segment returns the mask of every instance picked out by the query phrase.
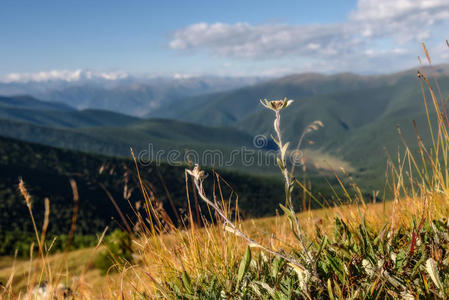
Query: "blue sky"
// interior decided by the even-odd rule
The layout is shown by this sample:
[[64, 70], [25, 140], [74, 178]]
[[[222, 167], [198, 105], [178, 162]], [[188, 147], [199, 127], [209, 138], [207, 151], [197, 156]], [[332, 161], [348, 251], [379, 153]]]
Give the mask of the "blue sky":
[[226, 76], [249, 75], [274, 75], [305, 71], [332, 72], [351, 71], [365, 73], [387, 72], [416, 65], [416, 57], [420, 54], [419, 41], [426, 41], [433, 52], [436, 61], [444, 61], [447, 55], [442, 48], [447, 37], [449, 6], [446, 0], [392, 0], [262, 1], [20, 1], [1, 0], [0, 7], [0, 77], [12, 73], [32, 73], [65, 70], [87, 69], [105, 71], [121, 70], [132, 73], [170, 76], [174, 74], [196, 75], [213, 74]]

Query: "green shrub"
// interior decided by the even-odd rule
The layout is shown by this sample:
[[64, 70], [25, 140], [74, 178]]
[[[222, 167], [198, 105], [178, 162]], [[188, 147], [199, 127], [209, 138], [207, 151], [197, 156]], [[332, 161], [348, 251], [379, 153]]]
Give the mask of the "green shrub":
[[104, 239], [104, 244], [106, 248], [98, 254], [95, 260], [95, 264], [97, 268], [101, 270], [103, 274], [105, 274], [110, 271], [120, 271], [123, 265], [127, 263], [131, 263], [133, 258], [132, 255], [133, 253], [131, 245], [131, 237], [129, 234], [118, 229], [116, 229], [109, 235]]
[[[39, 251], [35, 235], [29, 232], [22, 232], [18, 230], [14, 231], [0, 231], [0, 256], [13, 254], [17, 253], [18, 256], [24, 258], [29, 258], [31, 246], [34, 242], [34, 251], [35, 255]], [[45, 245], [45, 249], [48, 249], [50, 254], [52, 254], [66, 250], [69, 238], [67, 234], [55, 235], [52, 234], [46, 237]], [[85, 234], [75, 234], [70, 246], [70, 250], [72, 250], [95, 246], [98, 240], [96, 236]]]

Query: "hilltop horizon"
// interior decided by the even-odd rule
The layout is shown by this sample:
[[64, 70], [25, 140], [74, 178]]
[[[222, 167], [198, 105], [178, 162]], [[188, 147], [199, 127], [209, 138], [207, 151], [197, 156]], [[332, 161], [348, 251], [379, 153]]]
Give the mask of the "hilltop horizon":
[[277, 79], [292, 76], [323, 75], [321, 76], [355, 75], [365, 77], [400, 74], [415, 71], [421, 68], [432, 68], [439, 72], [443, 71], [444, 73], [449, 72], [449, 64], [445, 63], [433, 64], [432, 66], [424, 65], [418, 65], [418, 59], [416, 65], [391, 71], [386, 71], [380, 70], [369, 72], [360, 72], [348, 70], [326, 72], [318, 70], [313, 71], [309, 70], [302, 71], [300, 70], [283, 73], [267, 75], [261, 75], [215, 74], [211, 73], [197, 74], [184, 74], [180, 73], [164, 74], [147, 73], [143, 72], [138, 73], [123, 71], [125, 70], [100, 71], [92, 69], [58, 70], [43, 71], [39, 72], [10, 73], [0, 77], [0, 84], [6, 85], [11, 84], [26, 84], [39, 83], [44, 84], [58, 82], [63, 82], [68, 84], [75, 83], [108, 83], [117, 82], [130, 83], [135, 81], [141, 83], [154, 80], [170, 80], [187, 81], [196, 79], [219, 78], [228, 79], [251, 78], [259, 80], [264, 80]]

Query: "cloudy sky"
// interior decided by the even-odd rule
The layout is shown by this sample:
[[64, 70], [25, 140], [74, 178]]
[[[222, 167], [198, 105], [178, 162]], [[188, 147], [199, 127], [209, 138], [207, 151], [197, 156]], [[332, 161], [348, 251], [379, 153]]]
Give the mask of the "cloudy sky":
[[361, 73], [381, 73], [416, 67], [417, 56], [423, 54], [419, 43], [425, 41], [435, 62], [449, 62], [449, 49], [445, 42], [449, 37], [449, 0], [378, 0], [252, 1], [187, 1], [183, 0], [175, 1], [92, 1], [88, 0], [66, 1], [41, 1], [1, 0], [0, 5], [0, 78], [20, 79], [27, 78], [71, 78], [85, 69], [115, 78], [127, 73], [173, 76], [185, 76], [210, 74], [228, 76], [262, 75], [275, 76], [296, 72], [312, 71], [330, 73], [350, 71]]

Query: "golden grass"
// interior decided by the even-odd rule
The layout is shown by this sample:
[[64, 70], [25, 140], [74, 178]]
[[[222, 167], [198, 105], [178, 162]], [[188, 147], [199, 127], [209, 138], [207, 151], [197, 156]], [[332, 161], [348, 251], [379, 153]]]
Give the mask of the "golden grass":
[[[60, 253], [49, 256], [46, 261], [50, 267], [56, 274], [52, 274], [54, 278], [59, 277], [61, 283], [72, 288], [73, 290], [78, 291], [82, 294], [97, 295], [99, 296], [108, 294], [108, 282], [92, 264], [92, 257], [97, 251], [93, 248], [77, 250], [66, 253]], [[13, 278], [12, 284], [13, 288], [13, 294], [16, 296], [25, 295], [30, 284], [29, 279], [34, 274], [42, 268], [41, 261], [37, 260], [32, 262], [29, 260], [15, 260], [10, 257], [2, 257], [0, 260], [0, 279], [5, 285], [12, 274]], [[119, 274], [112, 274], [109, 279], [115, 279]], [[32, 271], [33, 270], [30, 277], [30, 266]], [[47, 281], [47, 278], [42, 279]]]
[[[138, 258], [135, 265], [129, 266], [121, 273], [112, 272], [104, 276], [91, 263], [96, 252], [95, 248], [86, 249], [52, 255], [46, 259], [50, 270], [61, 270], [60, 274], [61, 282], [80, 295], [95, 297], [114, 298], [124, 293], [130, 295], [137, 292], [154, 295], [158, 284], [166, 280], [175, 280], [180, 271], [186, 270], [192, 277], [210, 274], [226, 276], [230, 265], [238, 263], [247, 243], [238, 237], [223, 230], [221, 226], [209, 226], [205, 228], [194, 228], [156, 236], [148, 235], [133, 241]], [[303, 212], [298, 214], [298, 218], [304, 231], [309, 238], [313, 238], [317, 225], [323, 232], [332, 233], [335, 217], [341, 218], [351, 226], [359, 226], [362, 215], [370, 225], [379, 228], [391, 221], [394, 210], [397, 225], [409, 227], [410, 216], [420, 215], [425, 205], [419, 200], [408, 199], [397, 202], [373, 203], [357, 205], [346, 205]], [[290, 232], [288, 220], [284, 215], [243, 221], [238, 227], [261, 244], [272, 249], [288, 251], [299, 246]], [[13, 268], [13, 258], [2, 257], [0, 261], [0, 281], [6, 282], [11, 274], [14, 273], [13, 290], [15, 296], [23, 295], [29, 286], [28, 280], [30, 265], [30, 260], [17, 260]], [[432, 218], [438, 218], [448, 212], [449, 206], [442, 201], [433, 204]], [[40, 261], [35, 261], [34, 266], [39, 269]]]

